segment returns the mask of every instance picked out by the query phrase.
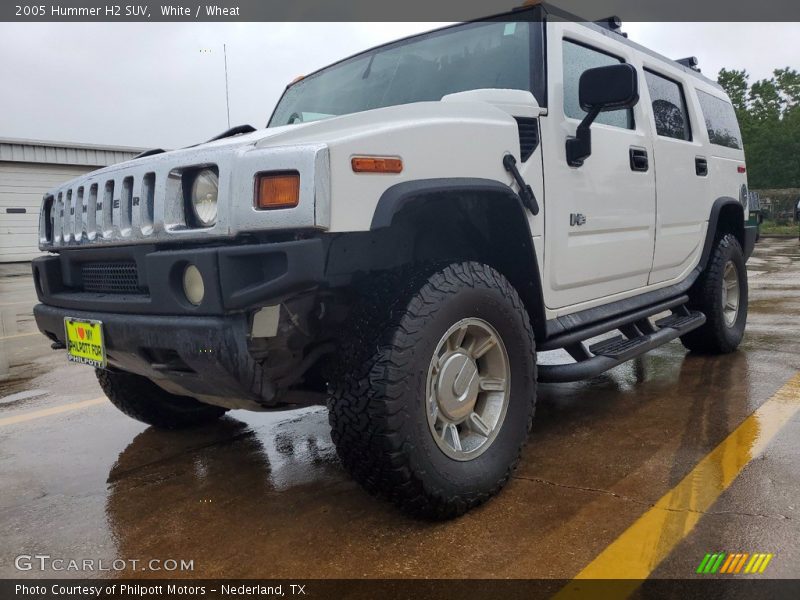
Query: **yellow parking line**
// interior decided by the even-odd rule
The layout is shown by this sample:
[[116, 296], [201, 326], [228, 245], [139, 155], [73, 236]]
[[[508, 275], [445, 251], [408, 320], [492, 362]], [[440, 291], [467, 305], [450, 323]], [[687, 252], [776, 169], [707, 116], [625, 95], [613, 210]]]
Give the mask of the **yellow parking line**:
[[0, 426], [10, 425], [46, 417], [101, 404], [107, 402], [106, 396], [93, 399], [67, 404], [4, 418], [0, 418]]
[[560, 598], [577, 597], [591, 590], [583, 589], [577, 579], [604, 579], [629, 580], [615, 584], [614, 591], [626, 596], [634, 591], [692, 530], [703, 515], [738, 476], [747, 464], [761, 453], [782, 427], [800, 411], [800, 373], [798, 373], [773, 396], [763, 404], [696, 465], [676, 486], [659, 499], [657, 503], [637, 520], [578, 574], [556, 597]]

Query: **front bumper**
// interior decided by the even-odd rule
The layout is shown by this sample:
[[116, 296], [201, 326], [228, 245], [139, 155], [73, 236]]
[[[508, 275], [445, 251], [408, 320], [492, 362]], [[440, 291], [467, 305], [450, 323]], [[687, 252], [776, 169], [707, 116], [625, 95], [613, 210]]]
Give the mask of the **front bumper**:
[[[251, 315], [256, 308], [289, 302], [324, 283], [324, 261], [326, 250], [322, 238], [298, 241], [175, 250], [158, 250], [154, 247], [135, 247], [84, 249], [36, 259], [32, 266], [40, 304], [33, 309], [38, 328], [52, 340], [65, 344], [64, 317], [102, 321], [109, 366], [149, 378], [169, 392], [232, 408], [256, 410], [276, 407], [278, 391], [265, 372], [266, 366], [255, 359], [249, 350]], [[136, 293], [96, 293], [83, 290], [88, 281], [86, 265], [119, 265], [133, 265], [128, 283], [136, 287]], [[205, 285], [205, 296], [199, 307], [188, 303], [183, 292], [182, 275], [188, 263], [200, 269]]]
[[245, 314], [218, 317], [133, 315], [74, 310], [38, 304], [34, 309], [34, 315], [39, 329], [50, 338], [65, 343], [64, 317], [101, 321], [109, 366], [147, 377], [171, 393], [190, 396], [210, 403], [228, 407], [256, 410], [274, 407], [275, 387], [265, 376], [261, 365], [252, 358], [247, 346], [248, 320]]

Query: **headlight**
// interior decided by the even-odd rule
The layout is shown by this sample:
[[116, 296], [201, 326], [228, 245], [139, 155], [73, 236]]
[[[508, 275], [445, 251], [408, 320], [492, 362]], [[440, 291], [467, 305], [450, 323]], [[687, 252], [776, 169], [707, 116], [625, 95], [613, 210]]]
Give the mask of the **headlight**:
[[198, 225], [205, 227], [210, 227], [216, 222], [217, 214], [219, 181], [217, 171], [207, 168], [199, 171], [195, 176], [191, 184], [191, 202]]

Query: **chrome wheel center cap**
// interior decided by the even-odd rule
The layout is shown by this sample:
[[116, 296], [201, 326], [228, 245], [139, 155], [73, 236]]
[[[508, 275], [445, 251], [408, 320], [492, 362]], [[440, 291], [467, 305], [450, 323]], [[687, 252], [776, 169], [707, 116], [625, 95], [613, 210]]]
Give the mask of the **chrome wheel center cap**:
[[447, 457], [460, 461], [472, 460], [489, 448], [500, 430], [508, 408], [510, 389], [510, 362], [502, 340], [495, 329], [487, 322], [474, 316], [456, 322], [444, 333], [431, 357], [426, 384], [425, 404], [430, 431], [436, 444]]
[[474, 360], [464, 352], [457, 351], [446, 358], [438, 375], [435, 387], [437, 402], [440, 410], [450, 421], [459, 422], [465, 419], [473, 412], [480, 388], [480, 380], [478, 368]]

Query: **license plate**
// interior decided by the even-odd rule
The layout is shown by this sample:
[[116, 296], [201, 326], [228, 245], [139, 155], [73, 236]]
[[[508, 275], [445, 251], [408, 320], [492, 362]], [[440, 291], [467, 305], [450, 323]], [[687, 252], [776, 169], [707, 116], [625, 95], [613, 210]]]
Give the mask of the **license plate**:
[[101, 321], [80, 320], [67, 317], [64, 319], [67, 343], [68, 360], [74, 362], [100, 368], [106, 367], [106, 355], [103, 337], [102, 325]]

